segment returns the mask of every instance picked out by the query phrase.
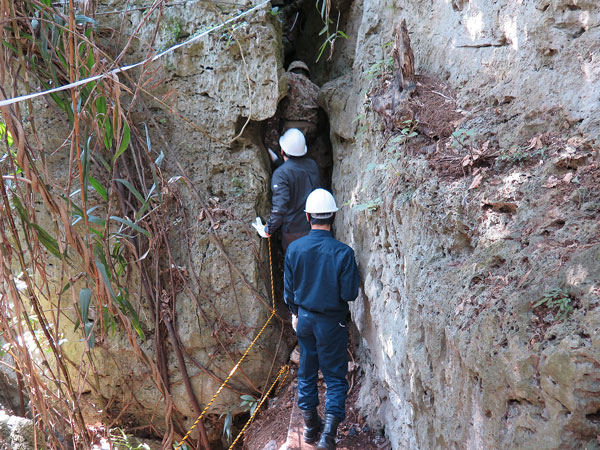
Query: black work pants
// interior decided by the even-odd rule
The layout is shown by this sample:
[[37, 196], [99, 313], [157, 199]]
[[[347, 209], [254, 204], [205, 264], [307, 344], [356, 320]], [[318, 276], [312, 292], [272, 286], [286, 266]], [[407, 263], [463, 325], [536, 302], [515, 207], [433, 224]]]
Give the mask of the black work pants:
[[308, 234], [310, 230], [307, 231], [294, 233], [295, 232], [282, 232], [282, 248], [285, 255], [285, 253], [290, 243]]

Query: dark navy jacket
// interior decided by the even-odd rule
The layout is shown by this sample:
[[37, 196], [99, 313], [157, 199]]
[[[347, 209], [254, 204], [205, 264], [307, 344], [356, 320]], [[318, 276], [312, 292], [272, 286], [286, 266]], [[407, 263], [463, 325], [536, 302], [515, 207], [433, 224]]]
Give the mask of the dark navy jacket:
[[304, 210], [307, 197], [313, 190], [320, 187], [319, 169], [315, 161], [306, 157], [289, 159], [274, 171], [271, 184], [272, 196], [272, 211], [265, 228], [266, 233], [273, 234], [280, 226], [282, 231], [288, 233], [294, 233], [309, 232], [310, 226], [306, 219]]
[[347, 302], [355, 300], [358, 294], [359, 282], [359, 275], [353, 250], [348, 246], [333, 238], [330, 231], [312, 229], [309, 234], [291, 243], [285, 257], [284, 286], [284, 299], [292, 312], [297, 315], [300, 308], [325, 316], [344, 319], [348, 311], [348, 306]]

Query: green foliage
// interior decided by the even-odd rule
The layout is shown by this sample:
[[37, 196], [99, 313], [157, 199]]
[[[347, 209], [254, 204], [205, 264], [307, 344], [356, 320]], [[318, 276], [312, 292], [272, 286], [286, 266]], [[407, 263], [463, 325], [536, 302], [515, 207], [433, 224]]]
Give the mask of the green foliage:
[[164, 33], [165, 39], [165, 43], [164, 50], [178, 43], [179, 40], [186, 36], [183, 30], [183, 25], [180, 19], [176, 17], [170, 17], [165, 20]]
[[269, 11], [267, 11], [270, 15], [275, 16], [277, 16], [281, 12], [279, 7], [278, 6], [274, 6], [276, 7], [272, 7]]
[[319, 61], [327, 47], [329, 47], [329, 55], [328, 59], [332, 58], [335, 43], [338, 38], [349, 38], [343, 31], [339, 29], [340, 15], [338, 11], [337, 21], [335, 23], [335, 31], [330, 30], [330, 26], [334, 23], [330, 16], [330, 2], [327, 0], [316, 0], [315, 5], [319, 13], [324, 26], [319, 33], [319, 36], [325, 36], [325, 41], [321, 44], [316, 61]]
[[244, 192], [244, 187], [242, 179], [241, 179], [237, 177], [233, 177], [231, 180], [233, 187], [232, 191], [234, 195], [234, 196], [238, 197], [242, 195]]
[[366, 133], [368, 131], [369, 127], [367, 124], [363, 124], [358, 127], [357, 132], [355, 136], [356, 139], [360, 137]]
[[[387, 170], [393, 167], [398, 175], [399, 169], [395, 166], [401, 154], [397, 149], [397, 145], [390, 145], [387, 152], [390, 154], [383, 163], [376, 163], [372, 162], [367, 165], [364, 172], [370, 172], [376, 170]], [[400, 145], [405, 143], [409, 139], [419, 134], [414, 130], [417, 122], [412, 120], [407, 120], [402, 123], [406, 125], [398, 134], [389, 140], [389, 144], [396, 144]]]
[[331, 58], [335, 42], [339, 38], [348, 38], [348, 36], [341, 30], [336, 29], [334, 33], [328, 35], [325, 40], [320, 46], [318, 55], [316, 61], [318, 62], [321, 57], [328, 46], [329, 46], [330, 50], [330, 55], [328, 59]]
[[367, 69], [365, 77], [368, 79], [372, 79], [381, 75], [386, 72], [392, 70], [394, 61], [391, 56], [379, 60], [374, 63]]
[[122, 429], [118, 428], [112, 428], [109, 433], [109, 439], [111, 444], [111, 448], [118, 450], [150, 450], [149, 445], [144, 443], [139, 442], [139, 440], [134, 437], [127, 435]]
[[380, 196], [377, 199], [364, 203], [354, 206], [353, 209], [357, 211], [374, 211], [378, 209], [382, 204], [383, 202]]
[[415, 131], [418, 121], [409, 119], [402, 122], [403, 127], [397, 135], [390, 139], [389, 143], [396, 144], [403, 144], [409, 139], [413, 137], [418, 135], [417, 131]]
[[123, 153], [128, 147], [130, 142], [130, 128], [129, 126], [126, 122], [123, 127], [123, 133], [119, 147], [113, 158], [113, 164]]
[[537, 157], [545, 158], [545, 152], [546, 148], [542, 147], [538, 149], [533, 150], [530, 148], [518, 146], [510, 150], [503, 150], [498, 157], [498, 160], [510, 164], [517, 164], [521, 163], [530, 158]]
[[246, 23], [248, 22], [243, 21], [242, 22], [234, 24], [233, 26], [229, 27], [227, 31], [223, 32], [220, 39], [225, 41], [225, 49], [229, 48], [234, 41], [235, 39], [234, 32], [238, 29], [248, 24]]
[[250, 395], [245, 394], [240, 396], [242, 400], [240, 407], [245, 411], [249, 411], [250, 415], [254, 414], [255, 411], [258, 406], [260, 400]]
[[10, 148], [13, 144], [13, 138], [9, 131], [6, 128], [6, 124], [2, 122], [0, 122], [0, 140], [1, 142], [5, 142], [5, 140]]
[[366, 113], [361, 113], [363, 114], [359, 114], [353, 119], [352, 123], [356, 123], [359, 125], [357, 131], [355, 135], [355, 139], [357, 139], [363, 135], [368, 131], [369, 127], [367, 123], [362, 123], [366, 118]]
[[[152, 165], [150, 141], [146, 127], [146, 149], [139, 129], [130, 122], [134, 99], [121, 97], [120, 93], [135, 85], [141, 90], [150, 76], [142, 70], [138, 80], [108, 78], [47, 96], [57, 105], [59, 115], [69, 119], [72, 126], [58, 132], [65, 136], [65, 143], [57, 148], [48, 148], [47, 137], [39, 137], [33, 124], [38, 112], [22, 104], [0, 123], [0, 161], [8, 203], [3, 210], [3, 223], [12, 246], [6, 241], [2, 255], [12, 261], [0, 280], [1, 284], [18, 286], [8, 293], [3, 317], [3, 328], [24, 321], [26, 332], [19, 336], [12, 334], [14, 362], [22, 369], [27, 391], [39, 390], [39, 395], [31, 399], [33, 409], [40, 412], [36, 426], [56, 448], [60, 447], [56, 435], [68, 427], [84, 448], [90, 439], [77, 402], [67, 401], [77, 397], [81, 386], [99, 391], [99, 382], [94, 367], [83, 363], [83, 358], [92, 358], [91, 352], [81, 354], [82, 370], [76, 375], [81, 382], [66, 384], [67, 370], [75, 369], [61, 347], [66, 340], [60, 331], [74, 320], [76, 334], [87, 350], [94, 348], [96, 335], [104, 339], [114, 337], [118, 328], [125, 335], [140, 338], [129, 340], [132, 350], [150, 367], [155, 362], [144, 359], [138, 343], [145, 338], [144, 330], [133, 304], [137, 281], [125, 276], [135, 263], [145, 275], [144, 266], [159, 268], [168, 259], [159, 254], [162, 241], [152, 242], [153, 233], [166, 233], [160, 206], [166, 180], [159, 168], [165, 156], [161, 152]], [[2, 33], [2, 50], [11, 62], [2, 69], [5, 91], [13, 93], [29, 87], [41, 90], [67, 84], [72, 79], [82, 79], [104, 72], [115, 63], [95, 42], [96, 21], [86, 16], [75, 15], [76, 28], [69, 23], [69, 7], [48, 0], [11, 2]], [[119, 430], [110, 430], [111, 448], [138, 450], [149, 448]], [[62, 168], [47, 164], [47, 157], [58, 154], [69, 157]], [[25, 365], [30, 351], [36, 351], [43, 359], [36, 368]], [[22, 172], [16, 160], [17, 143], [28, 178], [12, 177]], [[150, 284], [162, 293], [162, 275], [157, 271]], [[171, 23], [171, 31], [179, 39], [183, 34], [181, 24]], [[17, 302], [22, 302], [22, 316], [15, 316]], [[30, 371], [42, 371], [41, 384]], [[54, 286], [55, 277], [60, 277], [61, 287]], [[14, 346], [17, 339], [27, 344]], [[74, 304], [65, 298], [73, 294]], [[63, 413], [73, 407], [72, 415]], [[19, 130], [12, 136], [8, 130]], [[26, 135], [22, 140], [21, 126]]]
[[221, 414], [219, 418], [225, 417], [222, 435], [226, 439], [227, 443], [231, 444], [233, 437], [233, 416], [230, 408], [228, 411]]
[[465, 147], [468, 143], [470, 139], [474, 136], [475, 132], [472, 130], [467, 130], [459, 128], [452, 133], [451, 138], [452, 140], [450, 145], [454, 148]]
[[89, 320], [89, 308], [91, 300], [92, 294], [89, 288], [84, 288], [80, 290], [79, 302], [80, 306], [81, 322], [80, 322], [79, 318], [76, 322], [75, 327], [76, 331], [80, 324], [82, 322], [84, 325], [84, 335], [90, 349], [94, 348], [95, 342], [95, 336], [93, 328], [94, 322]]
[[[15, 168], [15, 172], [11, 175], [17, 175], [22, 173], [22, 168], [18, 165], [16, 152], [13, 145], [14, 141], [10, 132], [8, 131], [5, 123], [0, 122], [0, 148], [6, 149], [6, 152], [0, 154], [0, 164], [4, 162], [10, 161], [10, 167], [8, 169], [3, 169], [3, 173], [7, 175], [11, 174], [13, 166]], [[9, 179], [5, 180], [5, 184], [10, 187], [15, 183]]]
[[549, 309], [556, 311], [559, 319], [564, 320], [573, 310], [572, 299], [566, 291], [560, 288], [556, 288], [545, 292], [541, 300], [540, 300], [533, 305], [534, 308], [544, 305]]
[[142, 340], [145, 340], [145, 335], [141, 327], [137, 313], [129, 301], [129, 293], [125, 288], [121, 288], [118, 293], [115, 293], [111, 284], [111, 274], [104, 263], [98, 259], [94, 261], [103, 281], [111, 296], [117, 303], [121, 311], [129, 317], [133, 328]]
[[60, 251], [58, 243], [49, 233], [36, 223], [31, 221], [26, 209], [18, 196], [12, 196], [12, 206], [17, 212], [24, 228], [34, 232], [36, 234], [39, 241], [51, 254], [60, 259], [62, 259], [63, 256]]
[[524, 161], [528, 156], [521, 147], [517, 147], [513, 152], [509, 152], [505, 151], [501, 152], [498, 158], [499, 161], [503, 161], [509, 163], [518, 163]]

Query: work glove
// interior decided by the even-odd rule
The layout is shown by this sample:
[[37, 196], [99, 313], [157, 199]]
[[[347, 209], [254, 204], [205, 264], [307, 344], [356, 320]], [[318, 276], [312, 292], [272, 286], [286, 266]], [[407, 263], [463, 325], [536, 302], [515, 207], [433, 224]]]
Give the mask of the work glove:
[[294, 331], [296, 332], [298, 320], [298, 316], [293, 314], [292, 315], [292, 326]]
[[266, 238], [270, 237], [270, 235], [265, 232], [265, 226], [262, 222], [261, 218], [257, 217], [255, 221], [251, 224], [256, 230], [261, 237]]
[[270, 148], [267, 149], [272, 162], [274, 163], [275, 162], [279, 159], [279, 156]]

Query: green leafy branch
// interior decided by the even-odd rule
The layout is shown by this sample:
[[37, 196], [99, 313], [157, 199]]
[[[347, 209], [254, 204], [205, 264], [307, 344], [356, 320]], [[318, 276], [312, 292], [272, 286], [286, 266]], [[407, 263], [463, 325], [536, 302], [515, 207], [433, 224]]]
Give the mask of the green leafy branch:
[[246, 395], [242, 395], [239, 397], [243, 400], [242, 401], [240, 405], [243, 410], [244, 411], [248, 411], [252, 417], [259, 404], [259, 400], [254, 397], [250, 395], [244, 394]]
[[[319, 13], [324, 26], [319, 32], [319, 36], [325, 36], [325, 41], [321, 44], [316, 61], [318, 62], [329, 45], [329, 53], [328, 60], [332, 58], [335, 43], [338, 38], [349, 38], [343, 31], [339, 29], [340, 17], [340, 13], [338, 10], [338, 16], [335, 25], [335, 30], [331, 32], [330, 27], [334, 22], [330, 17], [331, 8], [330, 0], [317, 0], [315, 5]], [[319, 9], [319, 2], [322, 3]]]
[[559, 319], [564, 320], [574, 309], [570, 295], [564, 290], [559, 288], [555, 288], [544, 293], [543, 298], [533, 305], [534, 309], [543, 305], [550, 310], [556, 310]]

